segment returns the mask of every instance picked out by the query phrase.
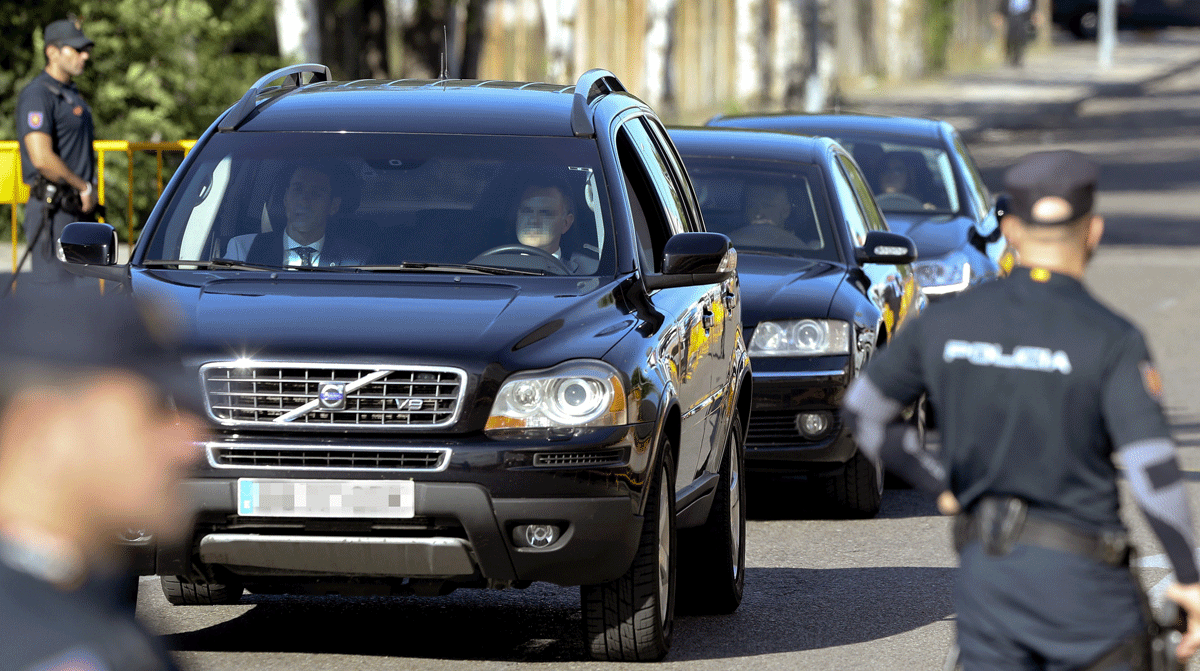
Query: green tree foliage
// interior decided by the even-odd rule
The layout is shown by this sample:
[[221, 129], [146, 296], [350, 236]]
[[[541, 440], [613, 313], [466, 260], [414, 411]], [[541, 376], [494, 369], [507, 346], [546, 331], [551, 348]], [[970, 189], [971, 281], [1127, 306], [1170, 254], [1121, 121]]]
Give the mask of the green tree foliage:
[[[19, 92], [44, 66], [42, 31], [45, 24], [73, 13], [82, 20], [84, 32], [95, 42], [88, 65], [75, 82], [93, 108], [97, 139], [144, 141], [196, 139], [224, 109], [236, 101], [257, 78], [279, 65], [272, 0], [43, 0], [0, 0], [0, 90], [0, 140], [15, 140], [15, 108]], [[124, 176], [128, 168], [124, 156], [118, 155], [105, 162], [113, 180], [105, 190], [110, 222], [123, 231], [128, 227]], [[135, 225], [139, 225], [155, 201], [154, 156], [135, 156]], [[179, 159], [168, 160], [168, 172]]]

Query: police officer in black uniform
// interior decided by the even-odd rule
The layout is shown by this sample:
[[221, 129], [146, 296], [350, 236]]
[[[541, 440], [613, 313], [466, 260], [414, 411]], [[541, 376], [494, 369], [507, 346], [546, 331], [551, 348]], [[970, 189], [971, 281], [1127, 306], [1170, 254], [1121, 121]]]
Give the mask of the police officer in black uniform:
[[44, 30], [46, 66], [20, 93], [16, 114], [17, 137], [20, 141], [23, 181], [31, 187], [31, 195], [25, 210], [24, 228], [27, 241], [34, 241], [33, 280], [42, 283], [61, 281], [72, 277], [57, 260], [54, 246], [62, 227], [73, 221], [92, 220], [97, 200], [95, 181], [96, 161], [93, 148], [94, 130], [91, 109], [71, 80], [83, 73], [93, 44], [73, 18], [51, 22]]
[[25, 288], [0, 302], [0, 506], [0, 669], [19, 671], [166, 671], [175, 668], [158, 642], [137, 623], [127, 600], [131, 578], [121, 570], [121, 554], [113, 541], [128, 528], [146, 529], [160, 538], [177, 538], [190, 522], [176, 486], [195, 461], [201, 425], [195, 414], [175, 410], [179, 407], [198, 408], [199, 385], [192, 375], [185, 375], [174, 351], [181, 332], [171, 312], [142, 305], [136, 309], [127, 296], [86, 294], [60, 286]]
[[[1161, 405], [1161, 381], [1139, 330], [1092, 297], [1080, 280], [1103, 231], [1103, 221], [1092, 213], [1097, 167], [1078, 152], [1050, 151], [1028, 155], [1004, 175], [1012, 209], [1000, 225], [1019, 254], [1020, 264], [1009, 277], [979, 287], [953, 301], [932, 306], [895, 336], [846, 393], [843, 412], [863, 450], [915, 485], [939, 494], [942, 512], [957, 512], [954, 541], [960, 553], [960, 570], [954, 591], [961, 662], [965, 669], [1146, 669], [1148, 619], [1143, 595], [1129, 567], [1130, 547], [1118, 510], [1116, 455], [1123, 465], [1131, 491], [1174, 566], [1176, 581], [1166, 595], [1182, 605], [1191, 622], [1176, 653], [1189, 657], [1200, 645], [1200, 588], [1191, 520], [1175, 449]], [[919, 448], [912, 428], [894, 421], [899, 411], [925, 394], [933, 404], [941, 432], [941, 451], [936, 457]]]

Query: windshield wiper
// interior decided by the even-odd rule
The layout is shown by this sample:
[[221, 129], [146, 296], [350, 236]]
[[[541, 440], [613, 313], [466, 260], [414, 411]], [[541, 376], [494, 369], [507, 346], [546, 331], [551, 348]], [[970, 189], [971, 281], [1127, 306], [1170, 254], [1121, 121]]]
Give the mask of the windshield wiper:
[[353, 267], [325, 266], [280, 266], [265, 264], [259, 264], [223, 258], [219, 258], [208, 261], [192, 260], [159, 260], [145, 261], [142, 265], [150, 267], [177, 266], [195, 266], [200, 269], [209, 269], [218, 268], [238, 270], [277, 271], [313, 271], [352, 272], [357, 269]]
[[217, 268], [227, 268], [245, 270], [256, 270], [271, 271], [283, 269], [277, 266], [256, 264], [228, 259], [215, 259], [210, 261], [194, 260], [153, 260], [143, 261], [141, 265], [149, 267], [184, 266], [195, 266], [200, 269]]
[[519, 269], [471, 264], [458, 264], [411, 262], [403, 262], [395, 265], [379, 265], [357, 266], [353, 268], [356, 270], [374, 272], [398, 272], [417, 271], [440, 272], [467, 272], [476, 274], [544, 276], [548, 274], [544, 271], [529, 269]]

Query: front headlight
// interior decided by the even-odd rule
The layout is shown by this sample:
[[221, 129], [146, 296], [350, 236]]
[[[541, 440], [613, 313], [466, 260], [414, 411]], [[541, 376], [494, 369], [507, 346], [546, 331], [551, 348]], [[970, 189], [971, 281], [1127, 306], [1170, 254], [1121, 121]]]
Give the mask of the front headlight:
[[760, 322], [755, 329], [748, 351], [751, 356], [790, 356], [843, 355], [849, 353], [849, 324], [843, 321], [803, 319], [805, 320], [771, 321]]
[[925, 293], [935, 295], [959, 292], [967, 288], [970, 284], [972, 277], [972, 270], [966, 255], [961, 252], [952, 252], [939, 258], [917, 261], [912, 264], [913, 270]]
[[570, 429], [622, 425], [626, 423], [626, 394], [619, 375], [613, 367], [601, 361], [576, 361], [562, 364], [551, 369], [521, 373], [512, 376], [503, 384], [496, 397], [485, 430], [488, 434], [513, 430], [544, 429]]

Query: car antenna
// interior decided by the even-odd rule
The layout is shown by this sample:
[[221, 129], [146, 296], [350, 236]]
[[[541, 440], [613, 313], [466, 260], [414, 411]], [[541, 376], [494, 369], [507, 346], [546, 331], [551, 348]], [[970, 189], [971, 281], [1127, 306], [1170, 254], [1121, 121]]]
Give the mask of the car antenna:
[[443, 81], [443, 85], [445, 88], [445, 82], [448, 78], [448, 56], [447, 52], [448, 42], [448, 31], [445, 23], [443, 26], [443, 47], [441, 55], [441, 80]]

